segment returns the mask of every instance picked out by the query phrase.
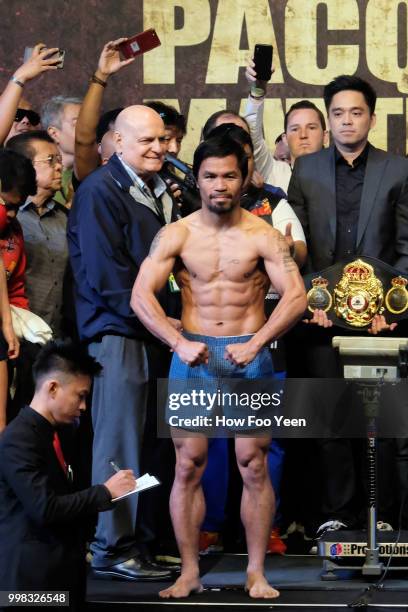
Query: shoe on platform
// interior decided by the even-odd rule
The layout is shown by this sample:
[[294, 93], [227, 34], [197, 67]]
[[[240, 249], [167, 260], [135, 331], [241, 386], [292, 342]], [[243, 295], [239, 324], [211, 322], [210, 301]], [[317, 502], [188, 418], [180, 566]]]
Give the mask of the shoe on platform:
[[393, 528], [389, 523], [381, 521], [377, 521], [377, 525], [376, 527], [378, 531], [393, 531]]
[[173, 552], [161, 552], [155, 555], [155, 562], [158, 564], [168, 568], [170, 570], [175, 569], [179, 569], [181, 566], [181, 559], [179, 555]]
[[328, 532], [336, 531], [349, 528], [347, 526], [347, 525], [339, 520], [330, 520], [320, 525], [320, 526], [317, 530], [316, 534], [316, 538], [319, 539], [325, 534]]
[[166, 570], [171, 572], [173, 576], [181, 574], [181, 558], [173, 553], [162, 553], [155, 555], [154, 560], [154, 565], [161, 569]]
[[221, 540], [220, 534], [218, 532], [214, 532], [202, 531], [199, 537], [199, 550], [200, 554], [204, 554], [220, 552], [224, 550]]
[[148, 555], [143, 555], [143, 562], [146, 563], [146, 562], [153, 568], [157, 570], [168, 572], [175, 574], [180, 573], [181, 569], [181, 557], [173, 557], [169, 555], [154, 555], [154, 556], [149, 553]]
[[172, 576], [170, 571], [160, 569], [153, 564], [136, 557], [114, 565], [105, 567], [93, 568], [94, 575], [101, 578], [131, 581], [152, 581], [171, 580]]
[[270, 554], [278, 554], [282, 555], [286, 553], [287, 548], [286, 544], [282, 540], [279, 527], [274, 527], [271, 532], [268, 543], [266, 552]]
[[151, 560], [171, 571], [179, 571], [181, 568], [181, 561], [180, 554], [177, 547], [176, 541], [170, 538], [164, 540], [155, 551], [154, 558]]
[[[317, 530], [316, 535], [316, 540], [320, 540], [326, 533], [331, 532], [342, 530], [348, 528], [346, 524], [338, 520], [329, 520], [321, 525]], [[317, 545], [313, 545], [310, 549], [309, 554], [313, 555], [317, 555], [318, 550]]]

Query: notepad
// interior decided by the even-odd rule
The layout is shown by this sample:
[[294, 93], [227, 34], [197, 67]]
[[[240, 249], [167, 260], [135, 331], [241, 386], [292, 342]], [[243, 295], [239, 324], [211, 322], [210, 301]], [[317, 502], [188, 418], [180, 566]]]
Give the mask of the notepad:
[[113, 502], [120, 500], [128, 496], [159, 485], [161, 484], [159, 480], [154, 476], [147, 473], [142, 476], [137, 478], [136, 485], [134, 489], [122, 495], [111, 500]]

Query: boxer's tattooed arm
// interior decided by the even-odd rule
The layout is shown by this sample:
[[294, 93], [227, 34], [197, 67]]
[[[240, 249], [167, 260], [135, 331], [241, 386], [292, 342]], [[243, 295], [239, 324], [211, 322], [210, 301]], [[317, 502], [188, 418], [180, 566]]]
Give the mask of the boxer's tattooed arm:
[[165, 227], [162, 227], [159, 231], [155, 236], [151, 244], [151, 246], [149, 252], [148, 257], [151, 257], [157, 249], [161, 239], [162, 239], [164, 231], [165, 231]]
[[280, 255], [281, 253], [284, 268], [286, 272], [291, 272], [297, 269], [297, 265], [294, 260], [290, 254], [289, 247], [284, 236], [281, 233], [278, 237], [278, 248], [277, 250]]
[[291, 272], [298, 269], [298, 267], [296, 263], [290, 255], [291, 254], [288, 254], [284, 256], [283, 261], [286, 273], [287, 272]]

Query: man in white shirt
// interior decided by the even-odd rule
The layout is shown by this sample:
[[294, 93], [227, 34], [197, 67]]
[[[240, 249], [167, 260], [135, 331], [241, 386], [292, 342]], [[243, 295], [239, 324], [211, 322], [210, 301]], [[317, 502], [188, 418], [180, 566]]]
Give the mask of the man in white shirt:
[[273, 153], [267, 146], [263, 133], [263, 122], [264, 102], [268, 82], [257, 80], [253, 61], [251, 61], [246, 70], [246, 76], [251, 88], [244, 117], [249, 127], [253, 143], [256, 169], [261, 173], [267, 183], [280, 187], [287, 193], [289, 183], [291, 176], [291, 167], [297, 157], [319, 151], [327, 143], [328, 137], [325, 120], [321, 111], [311, 102], [307, 100], [303, 100], [291, 106], [285, 115], [284, 124], [284, 138], [287, 142], [290, 153], [290, 166], [285, 162], [274, 159]]

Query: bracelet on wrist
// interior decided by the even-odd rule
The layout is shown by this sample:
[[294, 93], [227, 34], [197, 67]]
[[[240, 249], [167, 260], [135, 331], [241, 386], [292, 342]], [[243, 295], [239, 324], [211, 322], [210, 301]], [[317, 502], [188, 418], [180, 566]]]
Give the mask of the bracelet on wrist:
[[265, 91], [263, 88], [254, 86], [250, 88], [250, 96], [255, 99], [259, 99], [264, 97], [265, 95]]
[[24, 84], [23, 82], [19, 80], [13, 75], [10, 79], [11, 82], [13, 82], [22, 88], [24, 88]]
[[90, 82], [98, 84], [102, 86], [102, 87], [106, 87], [107, 83], [108, 82], [104, 81], [98, 77], [94, 74], [93, 74], [90, 79]]

